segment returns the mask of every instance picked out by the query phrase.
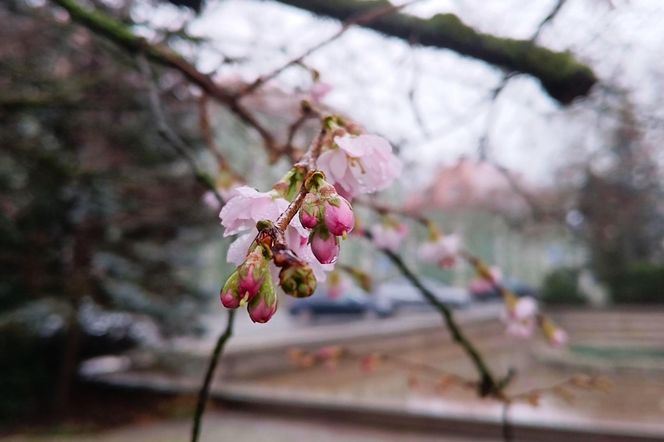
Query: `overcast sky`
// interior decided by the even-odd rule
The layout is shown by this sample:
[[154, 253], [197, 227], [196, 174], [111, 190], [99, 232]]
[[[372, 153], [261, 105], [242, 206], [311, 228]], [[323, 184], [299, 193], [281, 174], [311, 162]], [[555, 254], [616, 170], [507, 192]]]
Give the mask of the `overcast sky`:
[[[502, 78], [500, 71], [479, 61], [458, 56], [452, 51], [429, 48], [412, 48], [401, 40], [385, 37], [372, 31], [355, 28], [305, 61], [320, 71], [323, 80], [334, 87], [325, 102], [356, 118], [370, 129], [381, 133], [403, 145], [403, 156], [409, 163], [410, 182], [426, 179], [439, 164], [451, 164], [461, 155], [476, 156], [480, 137], [485, 131], [489, 111], [493, 116], [487, 145], [492, 158], [520, 172], [533, 182], [549, 183], [560, 167], [584, 152], [600, 149], [603, 144], [601, 132], [606, 127], [597, 123], [597, 97], [563, 109], [541, 89], [537, 81], [525, 76], [513, 78], [491, 110], [486, 97]], [[644, 113], [661, 115], [659, 103], [663, 97], [660, 77], [664, 70], [664, 0], [568, 0], [553, 22], [545, 28], [538, 40], [540, 44], [557, 50], [570, 50], [593, 68], [602, 81], [628, 89], [633, 100]], [[249, 57], [245, 63], [224, 67], [221, 74], [239, 73], [250, 80], [333, 34], [339, 27], [339, 22], [317, 18], [306, 12], [269, 1], [224, 0], [210, 2], [203, 14], [191, 24], [191, 33], [212, 38], [213, 50], [205, 51], [197, 62], [204, 71], [217, 67], [220, 59], [217, 51], [229, 56]], [[405, 12], [426, 17], [439, 12], [452, 12], [477, 29], [505, 37], [528, 38], [553, 6], [556, 0], [455, 0], [430, 0], [413, 4]], [[162, 25], [175, 23], [187, 14], [170, 7], [163, 7], [158, 15], [147, 9], [137, 9], [137, 19], [150, 18]], [[308, 81], [308, 75], [300, 69], [294, 67], [278, 78], [285, 88], [294, 87]], [[408, 95], [414, 85], [415, 102], [423, 123], [418, 124]]]

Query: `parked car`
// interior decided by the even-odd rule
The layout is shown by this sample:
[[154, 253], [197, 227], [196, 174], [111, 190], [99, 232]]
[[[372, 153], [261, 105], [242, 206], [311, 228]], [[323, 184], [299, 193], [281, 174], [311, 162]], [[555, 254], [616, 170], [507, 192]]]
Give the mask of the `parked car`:
[[[433, 308], [416, 287], [406, 280], [397, 280], [384, 283], [378, 287], [376, 297], [392, 305], [394, 310], [411, 309], [421, 310]], [[445, 283], [431, 279], [425, 278], [422, 281], [424, 286], [431, 291], [438, 300], [442, 303], [453, 308], [462, 308], [468, 306], [471, 301], [471, 297], [467, 289], [447, 285]]]
[[[472, 296], [475, 301], [484, 302], [498, 300], [502, 299], [500, 292], [496, 289], [488, 284], [471, 284], [470, 289]], [[504, 287], [508, 289], [518, 297], [529, 297], [538, 298], [539, 296], [537, 289], [525, 283], [513, 279], [509, 279], [503, 282]]]
[[289, 313], [294, 316], [311, 319], [315, 319], [326, 316], [368, 316], [387, 317], [393, 314], [393, 306], [389, 303], [372, 295], [364, 294], [357, 289], [348, 291], [337, 297], [329, 297], [324, 287], [320, 287], [311, 297], [294, 300], [289, 308]]

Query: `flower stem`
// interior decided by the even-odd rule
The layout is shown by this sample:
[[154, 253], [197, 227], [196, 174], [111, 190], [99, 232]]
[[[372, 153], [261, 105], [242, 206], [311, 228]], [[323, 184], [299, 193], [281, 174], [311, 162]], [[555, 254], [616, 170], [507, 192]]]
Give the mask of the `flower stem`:
[[198, 395], [197, 405], [195, 410], [191, 436], [191, 442], [197, 442], [199, 439], [202, 419], [208, 400], [214, 373], [221, 355], [227, 342], [232, 337], [235, 314], [235, 310], [229, 310], [225, 329], [217, 340], [215, 347], [211, 355], [206, 373]]

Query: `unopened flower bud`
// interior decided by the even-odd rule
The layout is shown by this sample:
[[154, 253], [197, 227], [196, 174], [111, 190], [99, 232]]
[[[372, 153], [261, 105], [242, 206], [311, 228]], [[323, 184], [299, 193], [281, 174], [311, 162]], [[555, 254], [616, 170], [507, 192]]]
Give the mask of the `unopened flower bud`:
[[316, 227], [319, 221], [320, 207], [320, 202], [318, 198], [314, 194], [308, 193], [299, 212], [299, 218], [302, 226], [308, 229], [312, 229]]
[[267, 278], [256, 297], [249, 303], [248, 310], [251, 320], [256, 323], [265, 323], [273, 316], [277, 309], [277, 297], [271, 278]]
[[311, 248], [314, 255], [321, 264], [331, 264], [336, 262], [340, 249], [337, 237], [331, 234], [325, 229], [319, 229], [312, 234], [311, 239]]
[[280, 285], [286, 294], [290, 295], [297, 298], [301, 298], [310, 296], [314, 293], [317, 284], [316, 279], [311, 268], [307, 265], [303, 263], [293, 264], [287, 267], [282, 268], [279, 275]]
[[336, 197], [333, 197], [328, 200], [324, 212], [324, 220], [329, 232], [336, 236], [343, 236], [352, 231], [355, 222], [352, 208], [349, 202], [342, 197], [337, 195]]
[[241, 297], [238, 292], [238, 281], [239, 277], [237, 269], [229, 277], [220, 292], [220, 299], [223, 306], [230, 309], [234, 309], [240, 306]]
[[241, 304], [251, 302], [261, 289], [261, 288], [269, 279], [268, 261], [263, 254], [263, 247], [257, 246], [247, 257], [243, 263], [237, 269], [238, 277], [237, 291], [241, 299]]
[[562, 347], [566, 345], [569, 339], [567, 333], [554, 322], [554, 321], [547, 317], [543, 317], [541, 324], [541, 328], [544, 335], [548, 341], [551, 346], [556, 347]]

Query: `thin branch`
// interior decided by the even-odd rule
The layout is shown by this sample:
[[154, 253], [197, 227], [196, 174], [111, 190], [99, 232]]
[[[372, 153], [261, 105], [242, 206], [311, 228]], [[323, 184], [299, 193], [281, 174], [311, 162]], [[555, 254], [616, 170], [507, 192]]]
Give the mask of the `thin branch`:
[[106, 38], [132, 54], [142, 53], [150, 60], [178, 71], [189, 81], [199, 87], [206, 93], [226, 106], [246, 124], [256, 130], [269, 150], [275, 150], [276, 143], [272, 135], [252, 114], [241, 105], [234, 93], [220, 86], [209, 76], [201, 72], [178, 53], [164, 45], [151, 43], [141, 37], [134, 34], [129, 26], [98, 10], [91, 10], [80, 6], [76, 0], [50, 0], [65, 9], [73, 20], [86, 27], [93, 32]]
[[494, 166], [497, 171], [505, 178], [514, 193], [520, 196], [525, 201], [531, 212], [534, 219], [542, 221], [549, 217], [549, 212], [540, 206], [540, 205], [530, 193], [523, 188], [514, 175], [508, 168], [494, 161], [488, 160], [489, 163]]
[[208, 96], [204, 94], [202, 94], [198, 102], [199, 108], [199, 125], [203, 138], [208, 149], [217, 162], [219, 170], [229, 174], [238, 182], [242, 182], [244, 181], [240, 176], [230, 165], [222, 153], [218, 145], [215, 141], [209, 115]]
[[235, 314], [235, 310], [229, 310], [225, 329], [217, 340], [215, 347], [211, 355], [207, 370], [204, 377], [198, 396], [197, 404], [194, 415], [191, 437], [191, 442], [197, 442], [199, 439], [202, 420], [210, 392], [213, 376], [227, 341], [231, 338], [233, 331]]
[[454, 340], [468, 355], [480, 376], [480, 380], [478, 386], [478, 394], [482, 397], [490, 396], [502, 398], [503, 394], [496, 380], [489, 367], [479, 352], [474, 345], [465, 335], [457, 323], [451, 310], [444, 304], [428, 289], [423, 284], [420, 280], [405, 263], [400, 256], [389, 250], [385, 249], [380, 249], [401, 272], [432, 306], [436, 308], [441, 315]]
[[275, 223], [275, 227], [283, 234], [293, 218], [301, 208], [305, 198], [309, 192], [307, 184], [308, 179], [316, 169], [315, 164], [321, 152], [323, 144], [327, 137], [328, 131], [327, 125], [323, 123], [320, 133], [316, 136], [307, 153], [301, 162], [306, 161], [306, 165], [308, 172], [296, 196], [283, 213], [282, 212]]
[[489, 108], [486, 114], [484, 131], [480, 137], [478, 144], [478, 155], [481, 161], [485, 161], [488, 156], [488, 141], [491, 129], [494, 123], [497, 104], [497, 101], [501, 93], [505, 88], [510, 80], [514, 75], [514, 73], [505, 73], [496, 87], [492, 89], [489, 95]]
[[294, 65], [299, 65], [303, 63], [304, 59], [323, 47], [326, 46], [339, 38], [348, 30], [355, 25], [365, 25], [382, 17], [398, 11], [420, 0], [413, 0], [401, 5], [394, 5], [390, 4], [384, 5], [366, 12], [360, 12], [355, 17], [351, 17], [343, 22], [342, 27], [336, 32], [329, 37], [312, 46], [297, 56], [289, 60], [269, 73], [259, 77], [242, 91], [240, 95], [248, 95], [260, 87], [267, 82], [273, 79], [285, 70]]
[[531, 37], [530, 41], [535, 42], [538, 38], [545, 26], [554, 20], [556, 16], [564, 5], [567, 0], [558, 0], [554, 6], [547, 16], [541, 21], [535, 31]]
[[167, 122], [163, 111], [163, 107], [156, 84], [155, 84], [150, 66], [144, 56], [140, 55], [137, 58], [138, 64], [145, 80], [148, 91], [150, 109], [156, 124], [158, 132], [162, 137], [185, 162], [187, 163], [196, 179], [202, 186], [213, 193], [220, 206], [224, 205], [225, 201], [217, 189], [211, 177], [205, 172], [199, 168], [193, 155], [189, 152], [189, 148], [185, 142], [172, 130]]
[[[419, 83], [419, 78], [418, 74], [420, 71], [417, 61], [416, 54], [416, 49], [413, 46], [412, 50], [412, 68], [411, 81], [407, 95], [413, 116], [417, 125], [425, 138], [429, 138], [431, 134], [426, 125], [421, 111], [417, 102], [417, 94]], [[411, 46], [415, 45], [411, 43]]]

